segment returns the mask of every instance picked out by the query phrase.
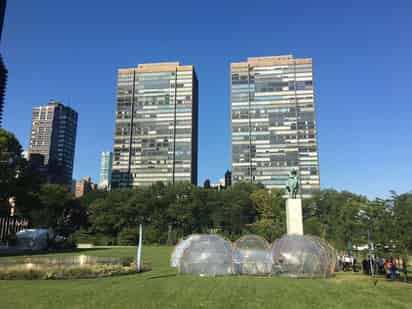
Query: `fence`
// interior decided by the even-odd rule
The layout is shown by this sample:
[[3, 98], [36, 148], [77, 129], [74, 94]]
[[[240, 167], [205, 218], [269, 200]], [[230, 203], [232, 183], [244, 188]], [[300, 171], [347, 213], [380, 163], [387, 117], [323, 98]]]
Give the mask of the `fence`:
[[0, 242], [5, 241], [10, 234], [13, 234], [21, 230], [28, 228], [29, 224], [28, 219], [12, 217], [0, 217]]

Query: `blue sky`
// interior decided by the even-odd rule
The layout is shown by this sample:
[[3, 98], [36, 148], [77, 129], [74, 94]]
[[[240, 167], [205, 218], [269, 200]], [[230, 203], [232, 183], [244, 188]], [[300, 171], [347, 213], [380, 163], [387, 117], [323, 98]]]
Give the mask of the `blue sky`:
[[217, 181], [230, 166], [230, 135], [229, 62], [243, 61], [249, 56], [266, 56], [292, 53], [296, 57], [312, 57], [314, 62], [315, 88], [319, 137], [321, 187], [326, 188], [346, 189], [372, 197], [386, 196], [391, 189], [401, 192], [411, 191], [412, 113], [411, 91], [412, 87], [412, 0], [377, 1], [213, 1], [148, 1], [120, 0], [116, 1], [84, 0], [61, 1], [49, 0], [33, 1], [9, 0], [1, 47], [9, 72], [9, 77], [3, 126], [17, 135], [24, 148], [28, 147], [32, 107], [45, 104], [49, 99], [60, 100], [76, 109], [79, 114], [78, 134], [74, 172], [76, 179], [89, 174], [97, 182], [101, 150], [111, 150], [113, 141], [116, 81], [116, 68], [135, 66], [147, 62], [176, 61], [186, 64], [194, 64], [198, 75], [200, 88], [199, 141], [199, 185], [207, 178]]

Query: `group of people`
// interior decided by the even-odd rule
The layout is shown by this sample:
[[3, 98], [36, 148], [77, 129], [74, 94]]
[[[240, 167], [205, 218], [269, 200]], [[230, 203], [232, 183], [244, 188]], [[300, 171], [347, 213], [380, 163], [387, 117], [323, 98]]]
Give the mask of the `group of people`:
[[362, 260], [361, 265], [357, 265], [356, 257], [348, 254], [337, 255], [337, 260], [336, 271], [351, 271], [355, 272], [360, 271], [360, 266], [364, 274], [371, 275], [385, 275], [387, 279], [395, 280], [400, 278], [401, 272], [404, 269], [398, 257], [384, 258], [374, 258], [369, 257]]
[[398, 258], [394, 258], [388, 259], [382, 258], [378, 260], [378, 268], [381, 274], [385, 274], [388, 279], [394, 280], [400, 278], [400, 274], [401, 264]]
[[390, 259], [384, 258], [377, 258], [373, 259], [369, 258], [362, 261], [362, 266], [364, 274], [372, 275], [372, 269], [374, 274], [381, 275], [385, 275], [387, 279], [395, 280], [400, 278], [400, 271], [402, 268], [400, 261], [398, 258], [391, 257]]

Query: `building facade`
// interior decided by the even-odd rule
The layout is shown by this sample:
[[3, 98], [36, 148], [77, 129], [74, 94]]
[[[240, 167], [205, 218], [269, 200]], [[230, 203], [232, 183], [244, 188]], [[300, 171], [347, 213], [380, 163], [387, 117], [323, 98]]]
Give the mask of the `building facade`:
[[192, 65], [181, 65], [177, 62], [166, 63], [142, 64], [135, 68], [123, 69], [118, 70], [118, 80], [115, 135], [114, 140], [112, 178], [112, 188], [122, 187], [143, 186], [158, 182], [173, 183], [185, 180], [197, 185], [198, 87], [198, 81]]
[[0, 42], [2, 38], [2, 34], [4, 22], [6, 9], [7, 4], [7, 0], [4, 0], [0, 1]]
[[[8, 73], [4, 62], [1, 53], [1, 49], [0, 52], [0, 129], [2, 126], [3, 112], [6, 88]], [[6, 0], [2, 0], [1, 2], [0, 0], [0, 42], [1, 42], [3, 27], [6, 8]]]
[[226, 188], [231, 186], [232, 184], [232, 172], [228, 170], [225, 172], [224, 179], [224, 184]]
[[76, 181], [75, 193], [75, 197], [78, 198], [82, 197], [83, 196], [87, 193], [93, 190], [93, 186], [90, 175], [85, 177], [84, 176], [82, 180]]
[[312, 64], [312, 58], [296, 59], [291, 55], [283, 56], [248, 58], [247, 62], [231, 63], [231, 117], [232, 161], [232, 183], [243, 181], [261, 183], [268, 188], [284, 188], [290, 171], [296, 169], [300, 177], [301, 193], [303, 197], [308, 197], [314, 192], [320, 189], [319, 166]]
[[2, 126], [3, 112], [5, 97], [7, 81], [8, 72], [3, 61], [1, 53], [0, 54], [0, 129]]
[[44, 164], [47, 168], [47, 181], [50, 183], [60, 184], [70, 186], [72, 179], [77, 127], [77, 122], [78, 116], [76, 111], [69, 107], [65, 106], [59, 102], [51, 101], [47, 105], [39, 107], [34, 107], [32, 115], [32, 126], [29, 149], [29, 155], [40, 154], [44, 156]]
[[102, 152], [101, 154], [100, 173], [99, 188], [104, 189], [110, 189], [111, 180], [112, 168], [112, 163], [113, 159], [112, 152]]

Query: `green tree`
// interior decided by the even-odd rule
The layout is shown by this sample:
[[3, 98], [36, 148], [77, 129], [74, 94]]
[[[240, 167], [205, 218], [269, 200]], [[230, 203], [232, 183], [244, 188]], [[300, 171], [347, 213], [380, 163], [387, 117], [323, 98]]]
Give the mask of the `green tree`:
[[10, 206], [8, 201], [10, 197], [15, 197], [19, 187], [20, 178], [23, 174], [27, 164], [26, 163], [22, 156], [22, 148], [16, 137], [10, 132], [0, 129], [0, 214], [4, 215], [8, 215]]
[[231, 187], [230, 189], [221, 191], [223, 199], [223, 205], [219, 224], [223, 233], [233, 240], [237, 238], [244, 233], [248, 225], [254, 222], [256, 217], [256, 211], [250, 197], [251, 193], [258, 189], [260, 186], [248, 183], [238, 183]]
[[33, 227], [54, 228], [63, 227], [65, 220], [65, 215], [69, 212], [71, 208], [75, 207], [72, 202], [73, 196], [64, 186], [52, 184], [44, 184], [40, 189], [36, 196], [37, 198], [37, 204], [31, 206], [28, 212], [31, 223]]
[[331, 242], [336, 248], [341, 250], [348, 249], [348, 244], [359, 245], [365, 244], [365, 239], [366, 231], [364, 223], [362, 220], [362, 214], [365, 210], [368, 200], [364, 197], [345, 191], [339, 192], [335, 190], [327, 189], [317, 193], [310, 199], [304, 201], [304, 221], [305, 233], [311, 232], [316, 235]]
[[172, 192], [172, 197], [168, 206], [167, 212], [169, 219], [170, 223], [173, 222], [174, 227], [178, 228], [185, 235], [192, 233], [196, 228], [197, 223], [195, 215], [197, 207], [201, 207], [195, 197], [197, 188], [189, 183], [177, 183], [171, 188]]
[[370, 201], [366, 206], [364, 210], [361, 214], [361, 220], [363, 228], [362, 234], [364, 235], [363, 242], [365, 245], [368, 241], [368, 232], [371, 236], [370, 240], [375, 244], [375, 250], [378, 255], [384, 255], [385, 247], [391, 247], [392, 245], [393, 234], [394, 224], [393, 212], [387, 205], [387, 201], [380, 199], [375, 199], [374, 201]]
[[0, 129], [0, 215], [9, 215], [10, 211], [9, 198], [13, 197], [15, 199], [16, 215], [24, 216], [27, 217], [32, 206], [38, 204], [37, 192], [39, 192], [41, 184], [45, 181], [36, 170], [32, 168], [22, 156], [22, 147], [16, 138], [13, 134], [2, 129]]
[[[394, 225], [393, 226], [393, 240], [396, 250], [395, 248], [397, 254], [402, 257], [403, 261], [403, 266], [408, 265], [409, 260], [408, 257], [412, 250], [412, 193], [407, 193], [399, 195], [395, 193], [393, 196], [394, 203], [393, 212]], [[407, 279], [407, 267], [404, 268], [405, 276], [406, 281]]]
[[130, 210], [130, 200], [135, 190], [129, 189], [120, 189], [118, 190], [114, 190], [108, 194], [106, 198], [101, 199], [97, 199], [88, 207], [88, 218], [90, 225], [90, 232], [94, 234], [101, 234], [115, 239], [120, 231], [124, 228], [130, 226], [130, 224], [136, 217], [134, 211]]
[[265, 238], [271, 242], [280, 237], [286, 232], [285, 208], [283, 196], [283, 190], [275, 189], [269, 191], [265, 189], [260, 189], [253, 192], [250, 196], [254, 207], [257, 213], [257, 220], [251, 224], [249, 226], [252, 232]]

